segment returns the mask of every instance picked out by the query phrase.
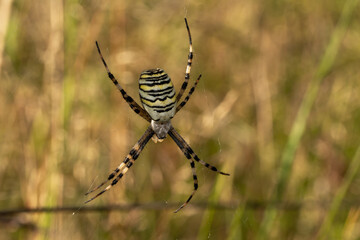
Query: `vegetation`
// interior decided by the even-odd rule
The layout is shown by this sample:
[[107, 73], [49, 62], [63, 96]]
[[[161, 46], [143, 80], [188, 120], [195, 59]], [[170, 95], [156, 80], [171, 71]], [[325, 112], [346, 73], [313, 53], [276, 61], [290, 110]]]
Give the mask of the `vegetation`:
[[[275, 1], [228, 0], [224, 1], [63, 1], [55, 0], [36, 3], [22, 0], [1, 0], [0, 6], [0, 239], [303, 239], [360, 239], [360, 83], [360, 14], [358, 0], [312, 1], [279, 0]], [[190, 86], [201, 72], [202, 78], [197, 89], [187, 105], [172, 121], [173, 125], [189, 143], [200, 158], [231, 174], [230, 178], [216, 174], [198, 164], [199, 190], [188, 206], [177, 213], [173, 213], [188, 197], [193, 187], [191, 170], [188, 161], [170, 138], [155, 145], [151, 140], [134, 165], [117, 185], [101, 197], [85, 205], [84, 193], [104, 180], [122, 160], [147, 128], [147, 123], [131, 110], [108, 78], [95, 47], [97, 39], [110, 69], [128, 93], [138, 102], [138, 76], [144, 69], [161, 67], [169, 74], [178, 91], [184, 79], [188, 50], [188, 40], [184, 20], [185, 15], [188, 19], [193, 39], [194, 57]]]

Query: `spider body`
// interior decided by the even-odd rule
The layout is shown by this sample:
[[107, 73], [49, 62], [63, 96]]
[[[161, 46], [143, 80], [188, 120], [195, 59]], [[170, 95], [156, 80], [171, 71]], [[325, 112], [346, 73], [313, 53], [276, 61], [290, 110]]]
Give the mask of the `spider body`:
[[143, 135], [131, 150], [120, 165], [108, 176], [107, 180], [102, 183], [97, 187], [85, 194], [87, 195], [99, 189], [112, 179], [110, 184], [93, 197], [84, 203], [90, 202], [108, 190], [120, 180], [134, 163], [149, 140], [152, 138], [156, 141], [165, 139], [168, 134], [171, 137], [189, 161], [192, 171], [194, 183], [194, 190], [185, 203], [184, 203], [174, 212], [177, 212], [188, 204], [197, 190], [198, 186], [198, 182], [196, 173], [194, 160], [213, 171], [223, 175], [230, 175], [220, 171], [215, 167], [205, 162], [198, 157], [191, 148], [171, 124], [171, 120], [180, 109], [185, 106], [195, 89], [201, 77], [200, 74], [184, 100], [180, 102], [181, 97], [186, 89], [190, 77], [190, 73], [193, 56], [191, 35], [186, 17], [185, 22], [188, 34], [190, 47], [187, 64], [185, 72], [185, 79], [177, 96], [173, 85], [169, 76], [160, 68], [151, 69], [141, 72], [139, 80], [139, 93], [141, 102], [143, 107], [137, 104], [124, 90], [110, 71], [101, 53], [98, 43], [96, 42], [97, 49], [101, 59], [105, 67], [109, 77], [120, 92], [125, 100], [133, 111], [150, 123], [150, 125]]
[[147, 70], [141, 73], [139, 80], [139, 87], [140, 99], [143, 106], [145, 110], [150, 116], [153, 121], [166, 122], [173, 118], [175, 114], [176, 109], [175, 92], [174, 87], [168, 75], [162, 69], [159, 68]]
[[170, 78], [161, 68], [157, 68], [155, 69], [150, 69], [142, 72], [139, 79], [139, 89], [140, 99], [144, 109], [151, 117], [151, 126], [156, 135], [156, 138], [153, 138], [155, 142], [160, 141], [166, 138], [167, 134], [171, 127], [171, 123], [170, 121], [174, 116], [176, 112], [176, 105], [175, 90]]

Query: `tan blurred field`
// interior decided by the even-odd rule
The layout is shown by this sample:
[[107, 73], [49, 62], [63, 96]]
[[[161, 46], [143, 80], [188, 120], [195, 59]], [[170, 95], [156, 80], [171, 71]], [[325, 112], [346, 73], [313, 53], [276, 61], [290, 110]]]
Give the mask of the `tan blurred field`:
[[[278, 0], [266, 1], [237, 0], [214, 1], [94, 1], [58, 1], [0, 0], [0, 239], [360, 239], [360, 86], [360, 8], [357, 0], [315, 1]], [[106, 179], [109, 173], [120, 163], [147, 128], [148, 123], [134, 113], [108, 78], [95, 47], [97, 39], [110, 69], [127, 92], [139, 103], [138, 76], [145, 69], [161, 67], [169, 74], [178, 91], [183, 81], [189, 47], [184, 17], [188, 19], [193, 39], [194, 57], [190, 86], [201, 72], [202, 78], [191, 99], [171, 122], [202, 160], [214, 165], [231, 176], [218, 175], [197, 164], [199, 189], [189, 205], [178, 213], [173, 213], [188, 197], [193, 187], [191, 170], [187, 159], [170, 138], [161, 143], [149, 142], [134, 165], [117, 185], [96, 200], [85, 205], [84, 193]], [[43, 211], [26, 212], [30, 209]]]

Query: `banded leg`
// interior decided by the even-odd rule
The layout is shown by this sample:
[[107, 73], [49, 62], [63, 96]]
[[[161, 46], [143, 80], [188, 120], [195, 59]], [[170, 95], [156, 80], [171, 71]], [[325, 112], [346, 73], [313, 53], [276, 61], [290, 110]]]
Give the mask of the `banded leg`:
[[189, 53], [188, 58], [187, 65], [185, 73], [185, 79], [178, 94], [176, 98], [176, 103], [177, 101], [178, 103], [187, 87], [188, 82], [190, 78], [190, 74], [192, 62], [193, 56], [192, 40], [190, 30], [187, 21], [186, 17], [185, 19], [185, 22], [188, 34], [189, 40]]
[[186, 157], [190, 160], [190, 164], [192, 171], [194, 183], [194, 189], [193, 191], [187, 200], [175, 211], [173, 212], [176, 213], [186, 206], [190, 201], [196, 192], [198, 188], [198, 181], [196, 173], [195, 164], [196, 163], [192, 160], [190, 155], [186, 155]]
[[124, 161], [109, 175], [108, 179], [92, 190], [86, 193], [85, 195], [87, 195], [95, 191], [100, 188], [115, 177], [116, 175], [116, 177], [106, 188], [90, 199], [85, 202], [85, 204], [93, 200], [107, 191], [119, 181], [125, 174], [128, 170], [134, 163], [147, 143], [151, 138], [154, 134], [154, 132], [151, 127], [150, 125], [143, 135], [139, 140], [134, 146], [126, 157]]
[[97, 40], [96, 42], [96, 46], [101, 59], [105, 67], [109, 77], [120, 92], [125, 100], [129, 105], [132, 110], [139, 115], [149, 122], [151, 121], [151, 118], [149, 114], [139, 105], [133, 100], [133, 98], [128, 95], [118, 82], [114, 76], [110, 71], [103, 57], [99, 46]]
[[190, 155], [194, 160], [198, 162], [207, 168], [220, 174], [229, 176], [230, 174], [219, 171], [216, 167], [209, 164], [200, 159], [199, 158], [193, 151], [191, 148], [176, 130], [172, 127], [171, 127], [168, 133], [170, 136], [175, 142], [187, 158], [188, 158], [188, 160]]
[[176, 114], [182, 107], [186, 106], [185, 105], [188, 101], [195, 89], [201, 77], [201, 74], [200, 74], [193, 86], [190, 90], [186, 98], [178, 105], [176, 109]]

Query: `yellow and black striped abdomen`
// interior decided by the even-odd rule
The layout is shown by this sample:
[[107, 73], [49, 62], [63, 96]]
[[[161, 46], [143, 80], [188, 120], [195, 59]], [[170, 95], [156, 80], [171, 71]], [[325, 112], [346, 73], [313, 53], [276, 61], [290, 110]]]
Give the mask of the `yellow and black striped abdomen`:
[[150, 69], [142, 72], [139, 79], [139, 89], [140, 97], [142, 104], [144, 108], [149, 114], [153, 121], [157, 121], [166, 122], [170, 120], [175, 114], [176, 106], [176, 101], [175, 90], [171, 81], [170, 77], [161, 69], [157, 68], [158, 69]]

